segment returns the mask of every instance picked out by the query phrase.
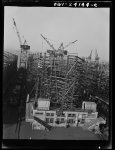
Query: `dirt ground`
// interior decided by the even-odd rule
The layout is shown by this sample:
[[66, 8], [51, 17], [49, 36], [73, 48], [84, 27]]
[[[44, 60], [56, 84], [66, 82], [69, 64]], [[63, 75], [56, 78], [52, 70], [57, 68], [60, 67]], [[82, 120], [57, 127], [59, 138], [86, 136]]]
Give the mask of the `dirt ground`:
[[[91, 132], [86, 130], [84, 130], [80, 127], [71, 127], [67, 128], [63, 127], [56, 127], [51, 130], [52, 131], [40, 130], [32, 130], [32, 128], [30, 124], [30, 123], [25, 122], [23, 121], [21, 125], [20, 134], [20, 139], [40, 139], [57, 140], [100, 140], [100, 138]], [[13, 124], [11, 125], [3, 125], [3, 139], [18, 139], [18, 134], [19, 133], [15, 132], [16, 126], [16, 124]]]

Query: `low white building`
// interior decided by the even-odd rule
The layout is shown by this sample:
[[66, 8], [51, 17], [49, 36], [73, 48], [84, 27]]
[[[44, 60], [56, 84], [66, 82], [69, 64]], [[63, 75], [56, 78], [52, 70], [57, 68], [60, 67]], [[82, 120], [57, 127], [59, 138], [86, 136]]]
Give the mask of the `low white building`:
[[81, 109], [82, 110], [70, 111], [64, 111], [62, 116], [58, 116], [56, 112], [57, 111], [50, 110], [44, 111], [46, 110], [33, 110], [33, 116], [37, 117], [46, 122], [50, 125], [53, 126], [66, 126], [68, 122], [70, 126], [77, 126], [78, 121], [79, 119], [79, 125], [83, 126], [82, 125], [87, 121], [88, 123], [88, 119], [90, 121], [91, 119], [95, 119], [96, 118], [98, 113], [96, 112], [92, 114], [92, 118], [91, 115], [89, 118], [88, 113], [88, 111], [84, 111]]
[[[33, 119], [33, 123], [32, 127], [36, 129], [38, 125], [38, 129], [42, 128], [42, 125], [41, 125], [35, 121], [34, 120], [34, 116], [44, 121], [50, 125], [53, 126], [59, 126], [57, 127], [65, 126], [65, 128], [68, 123], [71, 126], [83, 126], [84, 124], [96, 119], [98, 115], [98, 112], [96, 112], [96, 103], [90, 102], [83, 102], [82, 107], [82, 109], [77, 109], [74, 111], [63, 111], [63, 114], [60, 116], [57, 112], [56, 110], [49, 110], [50, 106], [50, 100], [48, 99], [39, 98], [38, 101], [38, 105], [36, 109], [32, 109], [34, 108], [30, 105], [29, 107], [31, 110], [26, 112], [30, 112], [30, 114], [29, 116], [28, 114], [28, 120], [31, 119]], [[85, 103], [85, 107], [84, 105]], [[90, 110], [92, 111], [89, 111]], [[30, 116], [30, 118], [29, 117]]]

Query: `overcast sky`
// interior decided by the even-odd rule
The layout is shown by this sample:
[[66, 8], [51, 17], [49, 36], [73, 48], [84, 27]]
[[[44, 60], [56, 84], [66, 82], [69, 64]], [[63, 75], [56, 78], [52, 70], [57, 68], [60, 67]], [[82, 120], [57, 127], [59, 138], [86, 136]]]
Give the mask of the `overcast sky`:
[[78, 53], [78, 56], [82, 56], [87, 57], [90, 53], [91, 50], [93, 50], [93, 59], [95, 55], [95, 49], [97, 49], [99, 56], [101, 60], [109, 60], [109, 22], [110, 24], [109, 18], [110, 12], [109, 8], [84, 8], [50, 7], [11, 7], [7, 6], [6, 8], [5, 6], [4, 23], [4, 48], [7, 49], [19, 50], [19, 42], [16, 31], [13, 24], [12, 18], [14, 18], [21, 36], [22, 42], [24, 41], [23, 36], [24, 36], [31, 48], [31, 52], [38, 52], [42, 51], [44, 52], [48, 49], [50, 49], [49, 45], [44, 40], [41, 36], [40, 34], [42, 34], [53, 44], [55, 48], [58, 48], [63, 41], [64, 45], [65, 45], [75, 40], [79, 40], [78, 41], [67, 48], [65, 49], [73, 53]]

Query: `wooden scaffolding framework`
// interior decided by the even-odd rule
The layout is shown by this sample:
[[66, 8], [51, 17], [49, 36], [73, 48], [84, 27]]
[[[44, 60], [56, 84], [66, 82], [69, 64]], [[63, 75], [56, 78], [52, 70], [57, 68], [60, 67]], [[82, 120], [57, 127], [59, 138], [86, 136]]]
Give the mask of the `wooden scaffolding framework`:
[[90, 82], [95, 82], [95, 74], [96, 70], [95, 67], [91, 67], [91, 65], [83, 59], [79, 57], [74, 55], [60, 56], [55, 56], [51, 54], [46, 53], [42, 54], [43, 53], [32, 54], [31, 56], [28, 63], [29, 72], [29, 76], [33, 75], [32, 76], [31, 78], [35, 77], [35, 82], [36, 86], [34, 86], [37, 94], [36, 96], [44, 98], [48, 98], [51, 100], [51, 104], [56, 105], [54, 104], [58, 105], [59, 104], [61, 110], [68, 109], [73, 109], [74, 107], [74, 101], [76, 100], [77, 90], [79, 88], [79, 84], [81, 88], [82, 87], [87, 90], [87, 86], [88, 87]]

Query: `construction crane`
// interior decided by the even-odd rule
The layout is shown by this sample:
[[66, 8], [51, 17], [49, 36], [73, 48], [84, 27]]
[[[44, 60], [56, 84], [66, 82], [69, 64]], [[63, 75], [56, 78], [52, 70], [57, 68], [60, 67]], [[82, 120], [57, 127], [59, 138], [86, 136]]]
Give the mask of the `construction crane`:
[[54, 47], [47, 39], [48, 38], [45, 38], [41, 33], [41, 35], [43, 38], [54, 51], [56, 51]]
[[19, 41], [20, 45], [20, 48], [24, 50], [29, 50], [30, 48], [31, 47], [26, 44], [27, 43], [25, 39], [24, 44], [22, 44], [22, 42], [19, 31], [18, 30], [16, 23], [13, 17], [13, 23], [15, 27]]
[[[63, 50], [72, 44], [73, 44], [77, 41], [79, 40], [74, 40], [76, 41], [71, 42], [65, 46], [64, 47], [62, 42], [60, 46], [58, 49], [59, 50], [61, 50], [59, 49]], [[63, 49], [61, 49], [61, 48], [62, 48]]]
[[20, 35], [15, 21], [13, 17], [13, 23], [15, 27], [19, 41], [20, 45], [21, 48], [22, 44], [22, 43]]
[[92, 49], [91, 52], [89, 56], [88, 55], [88, 60], [91, 60], [92, 56]]
[[66, 54], [67, 54], [67, 51], [63, 49], [65, 49], [66, 48], [77, 41], [76, 39], [75, 41], [71, 42], [65, 46], [64, 47], [62, 42], [60, 46], [57, 51], [57, 52], [63, 54], [61, 55]]
[[18, 68], [22, 67], [27, 68], [27, 64], [28, 52], [27, 52], [30, 48], [30, 46], [26, 44], [26, 40], [25, 40], [23, 45], [22, 43], [19, 31], [18, 30], [16, 23], [13, 17], [13, 23], [15, 27], [19, 41], [20, 45], [21, 51], [18, 56], [18, 60], [17, 67]]
[[[18, 69], [17, 74], [16, 81], [14, 87], [11, 92], [11, 98], [10, 96], [11, 102], [13, 98], [12, 94], [13, 96], [15, 93], [15, 97], [14, 101], [15, 100], [14, 102], [18, 105], [18, 110], [17, 108], [18, 114], [16, 128], [15, 132], [19, 131], [18, 132], [18, 138], [20, 138], [19, 136], [21, 124], [21, 122], [25, 115], [25, 105], [26, 89], [26, 74], [27, 76], [26, 71], [27, 67], [28, 55], [28, 51], [30, 48], [31, 47], [26, 44], [26, 40], [25, 39], [24, 44], [22, 43], [19, 31], [18, 30], [16, 23], [13, 17], [13, 23], [16, 30], [17, 35], [19, 40], [20, 48], [21, 50], [18, 56], [17, 69]], [[21, 87], [18, 89], [17, 91], [17, 87]], [[10, 103], [13, 105], [15, 104]]]
[[[72, 42], [71, 42], [64, 47], [62, 42], [58, 49], [57, 51], [52, 44], [46, 39], [48, 38], [45, 38], [41, 33], [41, 35], [43, 38], [53, 50], [52, 52], [52, 50], [48, 50], [47, 52], [55, 54], [55, 55], [58, 54], [59, 56], [59, 54], [63, 55], [64, 53], [68, 53], [64, 51], [64, 49], [77, 41], [78, 40], [76, 40]], [[54, 53], [53, 52], [54, 50]]]
[[97, 48], [95, 51], [95, 61], [99, 62], [97, 61], [99, 61], [99, 57], [97, 52]]
[[27, 43], [27, 42], [24, 37], [23, 35], [24, 42], [23, 45], [26, 45]]

